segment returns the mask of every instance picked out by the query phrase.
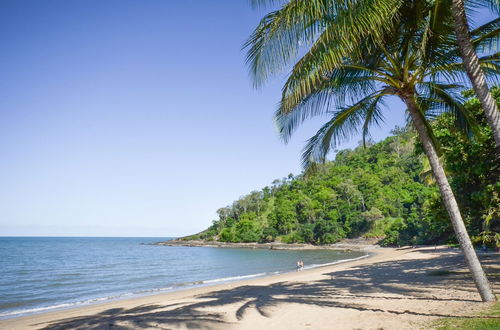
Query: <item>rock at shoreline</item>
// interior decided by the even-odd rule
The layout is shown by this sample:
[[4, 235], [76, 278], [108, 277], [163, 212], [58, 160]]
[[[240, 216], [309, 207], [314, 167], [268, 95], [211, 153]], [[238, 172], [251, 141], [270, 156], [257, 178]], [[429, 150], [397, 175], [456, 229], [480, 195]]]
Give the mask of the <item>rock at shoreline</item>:
[[172, 240], [154, 243], [154, 245], [171, 246], [203, 247], [232, 248], [272, 249], [273, 250], [311, 250], [324, 249], [348, 251], [352, 250], [357, 251], [362, 251], [372, 249], [378, 247], [373, 241], [367, 240], [348, 240], [333, 244], [325, 245], [297, 244], [289, 244], [277, 242], [267, 243], [233, 243], [212, 241], [194, 240], [189, 240], [175, 239], [177, 240]]

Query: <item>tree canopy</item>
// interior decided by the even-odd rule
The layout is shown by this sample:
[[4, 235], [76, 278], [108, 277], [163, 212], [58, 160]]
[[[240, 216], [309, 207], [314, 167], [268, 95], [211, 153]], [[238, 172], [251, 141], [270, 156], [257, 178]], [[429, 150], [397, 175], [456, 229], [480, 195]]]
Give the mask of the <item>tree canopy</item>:
[[[277, 241], [292, 243], [330, 244], [345, 238], [368, 237], [379, 238], [384, 245], [429, 244], [455, 242], [455, 237], [438, 192], [429, 173], [429, 166], [422, 154], [421, 146], [411, 129], [398, 128], [393, 131], [393, 135], [380, 142], [363, 147], [362, 142], [353, 150], [338, 151], [334, 161], [318, 164], [314, 168], [295, 176], [289, 174], [258, 191], [254, 191], [238, 199], [231, 204], [218, 210], [218, 217], [207, 230], [187, 238], [213, 240], [228, 242], [266, 242]], [[466, 100], [463, 106], [474, 115], [478, 125], [478, 134], [472, 139], [464, 132], [456, 128], [452, 114], [442, 114], [431, 122], [436, 138], [442, 147], [442, 156], [450, 182], [458, 197], [458, 201], [466, 223], [475, 243], [493, 245], [497, 244], [500, 228], [500, 181], [500, 167], [493, 156], [495, 146], [491, 131], [486, 122], [478, 100], [469, 92], [462, 94]], [[496, 88], [492, 93], [500, 102], [500, 89]]]

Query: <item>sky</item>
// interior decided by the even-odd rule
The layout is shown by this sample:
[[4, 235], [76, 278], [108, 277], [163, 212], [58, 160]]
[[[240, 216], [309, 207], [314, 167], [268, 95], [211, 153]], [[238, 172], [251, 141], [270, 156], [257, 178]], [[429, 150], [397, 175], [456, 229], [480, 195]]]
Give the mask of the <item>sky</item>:
[[[253, 88], [245, 64], [245, 52], [240, 48], [266, 11], [252, 9], [246, 0], [207, 1], [115, 0], [47, 0], [41, 1], [3, 0], [0, 5], [0, 169], [0, 236], [142, 236], [167, 237], [191, 234], [206, 229], [216, 217], [216, 210], [231, 203], [240, 196], [270, 184], [274, 179], [301, 172], [300, 155], [305, 140], [313, 134], [321, 122], [314, 120], [304, 125], [287, 145], [279, 139], [272, 118], [279, 98], [284, 75], [276, 78], [257, 91]], [[385, 124], [371, 132], [375, 142], [383, 139], [395, 125], [404, 126], [404, 106], [392, 100], [385, 115]], [[338, 149], [351, 148], [357, 145], [360, 138], [356, 137]]]

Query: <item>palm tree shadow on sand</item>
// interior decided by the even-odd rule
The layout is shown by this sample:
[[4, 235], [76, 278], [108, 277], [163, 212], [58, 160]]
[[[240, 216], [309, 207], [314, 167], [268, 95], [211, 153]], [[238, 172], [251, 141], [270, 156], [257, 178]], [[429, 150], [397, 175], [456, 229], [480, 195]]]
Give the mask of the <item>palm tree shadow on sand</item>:
[[[474, 284], [463, 263], [463, 256], [451, 251], [445, 257], [427, 259], [388, 261], [369, 265], [364, 265], [344, 271], [324, 273], [324, 279], [312, 283], [290, 282], [279, 282], [267, 286], [251, 285], [242, 286], [229, 290], [222, 290], [195, 296], [192, 302], [160, 305], [144, 305], [129, 309], [119, 308], [109, 309], [97, 314], [59, 320], [48, 325], [43, 329], [133, 329], [178, 327], [204, 329], [228, 327], [244, 318], [246, 313], [252, 310], [257, 312], [263, 317], [270, 317], [279, 305], [292, 304], [311, 305], [332, 308], [355, 310], [363, 312], [381, 312], [396, 315], [405, 314], [434, 317], [468, 317], [464, 315], [452, 315], [436, 313], [429, 310], [412, 310], [404, 309], [404, 303], [400, 309], [380, 308], [381, 304], [375, 306], [365, 303], [364, 299], [373, 298], [380, 300], [410, 301], [419, 300], [423, 306], [433, 301], [481, 303], [479, 295], [474, 300], [449, 297], [437, 297], [429, 292], [431, 288], [444, 290], [451, 286], [456, 290], [475, 292]], [[498, 272], [497, 256], [483, 255], [481, 259], [487, 270]], [[500, 280], [497, 276], [489, 278], [496, 289], [500, 288]], [[424, 255], [435, 251], [421, 250]], [[222, 310], [232, 311], [230, 313], [220, 312]]]

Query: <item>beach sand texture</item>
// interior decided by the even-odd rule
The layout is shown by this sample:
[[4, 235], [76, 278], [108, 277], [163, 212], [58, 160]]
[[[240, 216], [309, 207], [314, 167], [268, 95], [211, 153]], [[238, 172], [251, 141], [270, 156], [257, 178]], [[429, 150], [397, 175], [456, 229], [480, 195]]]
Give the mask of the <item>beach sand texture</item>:
[[[372, 257], [350, 262], [308, 270], [243, 281], [107, 303], [0, 321], [0, 329], [414, 329], [429, 328], [431, 321], [443, 317], [471, 316], [476, 315], [489, 306], [481, 301], [458, 250], [443, 247], [397, 249], [383, 248], [374, 248]], [[480, 254], [481, 260], [489, 273], [500, 273], [500, 254]], [[497, 293], [500, 288], [499, 276], [491, 276], [491, 280]]]

